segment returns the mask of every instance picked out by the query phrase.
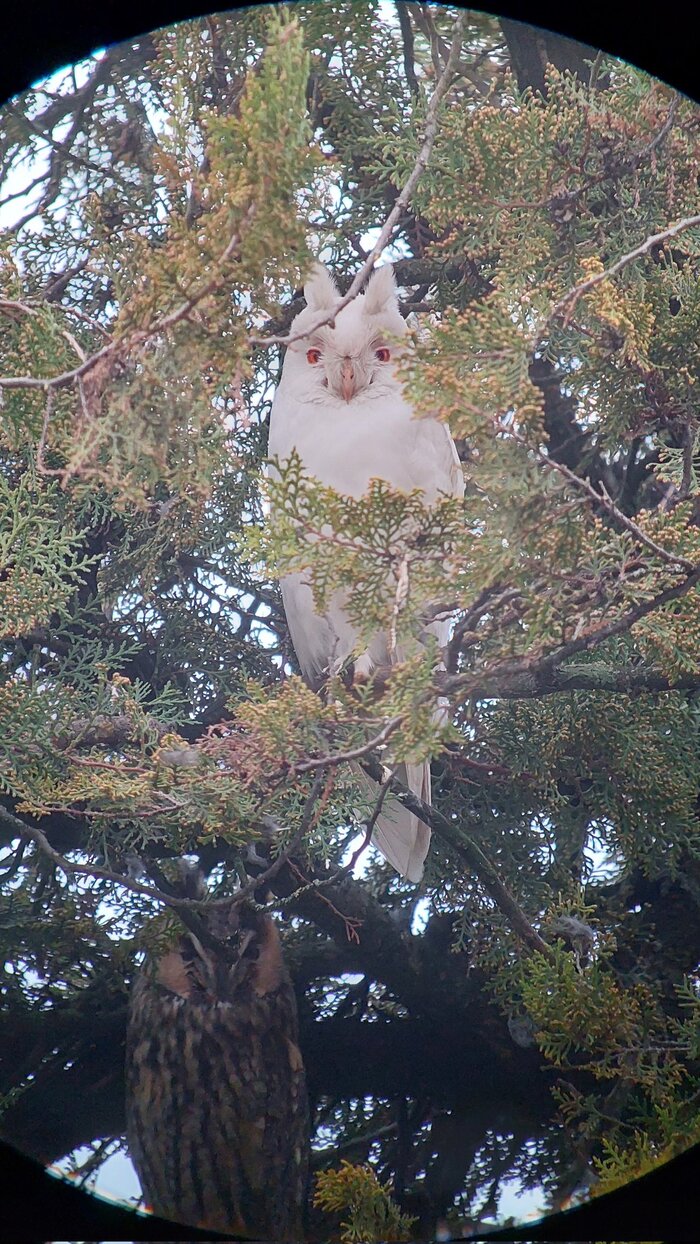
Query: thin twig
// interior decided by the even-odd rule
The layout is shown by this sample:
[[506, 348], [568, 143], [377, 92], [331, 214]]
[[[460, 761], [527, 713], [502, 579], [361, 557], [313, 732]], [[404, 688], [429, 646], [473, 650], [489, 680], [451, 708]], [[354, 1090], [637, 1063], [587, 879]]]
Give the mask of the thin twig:
[[291, 859], [301, 845], [305, 836], [313, 824], [315, 806], [326, 785], [326, 776], [322, 771], [315, 778], [304, 805], [297, 830], [288, 845], [263, 872], [254, 877], [249, 883], [236, 892], [230, 901], [237, 904], [253, 894], [261, 887], [274, 878]]
[[[559, 690], [572, 689], [577, 683], [582, 689], [625, 690], [625, 686], [616, 684], [613, 676], [595, 688], [579, 669], [576, 681], [566, 681], [566, 670], [561, 671], [561, 684], [553, 686], [553, 677], [563, 662], [580, 652], [588, 651], [610, 638], [628, 631], [636, 623], [662, 606], [680, 598], [700, 582], [700, 567], [696, 567], [680, 582], [628, 610], [616, 619], [536, 657], [523, 657], [502, 662], [477, 674], [436, 675], [435, 685], [437, 693], [444, 694], [460, 691], [467, 697], [483, 696], [510, 698], [526, 698]], [[699, 681], [696, 673], [672, 681], [654, 672], [646, 672], [643, 681], [635, 681], [634, 670], [629, 677], [629, 689], [664, 691], [695, 687]]]
[[458, 658], [465, 640], [481, 618], [486, 613], [491, 614], [512, 600], [516, 599], [522, 595], [521, 589], [512, 587], [503, 590], [498, 583], [482, 590], [464, 616], [455, 627], [447, 649], [446, 667], [449, 673], [456, 673], [458, 666]]
[[394, 767], [389, 773], [382, 785], [371, 816], [366, 823], [365, 834], [361, 843], [355, 851], [346, 865], [342, 866], [334, 876], [334, 880], [340, 880], [352, 872], [360, 857], [370, 844], [371, 838], [386, 797], [390, 790], [392, 781], [395, 776], [396, 771]]
[[[285, 905], [297, 900], [304, 895], [321, 889], [329, 885], [333, 885], [345, 879], [353, 870], [360, 857], [370, 844], [372, 834], [386, 797], [391, 788], [391, 783], [395, 775], [396, 770], [392, 769], [382, 784], [371, 816], [366, 824], [363, 840], [353, 853], [348, 863], [338, 868], [334, 868], [328, 875], [308, 881], [284, 898]], [[295, 869], [296, 876], [300, 876], [299, 870]], [[343, 916], [344, 921], [348, 918]]]
[[682, 581], [656, 595], [649, 600], [633, 607], [619, 618], [595, 630], [570, 641], [542, 658], [538, 663], [538, 670], [544, 672], [560, 664], [571, 656], [582, 651], [586, 651], [607, 639], [626, 632], [637, 622], [664, 605], [680, 598], [700, 582], [700, 566], [692, 569]]
[[548, 469], [557, 472], [602, 507], [639, 542], [651, 550], [666, 564], [679, 567], [689, 574], [694, 571], [695, 565], [691, 560], [671, 553], [653, 540], [630, 518], [618, 508], [602, 484], [600, 493], [585, 479], [579, 476], [562, 462], [556, 460], [539, 448], [529, 443], [526, 438], [509, 426], [506, 431], [510, 438], [535, 454], [540, 462]]
[[257, 204], [253, 202], [249, 206], [242, 219], [239, 230], [232, 234], [226, 246], [214, 263], [214, 274], [178, 306], [168, 313], [158, 317], [146, 327], [112, 340], [76, 367], [51, 377], [11, 376], [0, 377], [0, 390], [5, 389], [11, 390], [25, 388], [41, 389], [48, 393], [60, 388], [64, 388], [83, 377], [103, 360], [120, 352], [127, 353], [135, 347], [143, 345], [152, 337], [169, 329], [190, 315], [199, 303], [217, 289], [223, 282], [225, 278], [221, 269], [240, 244], [245, 227], [251, 222], [257, 212]]
[[18, 818], [0, 806], [0, 822], [6, 825], [19, 838], [31, 839], [39, 849], [52, 863], [69, 877], [79, 875], [110, 881], [134, 892], [172, 907], [204, 911], [231, 905], [231, 897], [209, 901], [180, 898], [142, 883], [131, 877], [94, 865], [77, 864], [67, 859], [52, 847], [48, 838], [42, 830]]
[[565, 323], [569, 321], [570, 315], [581, 296], [585, 294], [602, 282], [611, 278], [628, 265], [650, 251], [653, 247], [661, 244], [689, 228], [700, 226], [700, 214], [683, 219], [659, 233], [651, 235], [637, 247], [623, 256], [603, 272], [595, 274], [570, 290], [555, 304], [547, 319], [547, 323], [564, 313]]
[[[318, 899], [343, 921], [348, 941], [359, 945], [360, 939], [357, 931], [362, 925], [363, 921], [344, 915], [326, 895], [318, 892]], [[304, 885], [283, 900], [285, 906], [294, 898], [308, 890], [320, 890], [321, 880], [318, 884], [312, 883]], [[301, 881], [306, 883], [308, 880], [293, 862], [289, 861], [290, 871]]]
[[383, 745], [387, 740], [399, 727], [403, 721], [403, 716], [398, 716], [389, 720], [379, 732], [365, 744], [357, 748], [343, 752], [332, 754], [302, 762], [293, 766], [294, 773], [303, 773], [314, 769], [340, 765], [344, 763], [361, 759]]
[[670, 102], [666, 119], [661, 127], [654, 137], [643, 147], [635, 154], [636, 163], [641, 164], [663, 141], [674, 125], [676, 114], [680, 100], [680, 96], [675, 93]]
[[4, 884], [16, 876], [23, 864], [25, 853], [29, 844], [29, 840], [25, 837], [22, 837], [15, 851], [10, 854], [9, 858], [4, 859], [0, 864], [0, 870], [2, 874], [2, 880]]
[[409, 176], [395, 202], [380, 231], [377, 241], [353, 280], [347, 292], [332, 310], [325, 312], [313, 321], [305, 330], [283, 336], [252, 336], [247, 340], [254, 345], [288, 345], [312, 334], [325, 324], [333, 324], [338, 313], [358, 296], [375, 263], [389, 242], [396, 226], [409, 203], [419, 180], [428, 164], [437, 134], [439, 109], [443, 99], [451, 85], [462, 44], [465, 19], [465, 14], [460, 14], [455, 21], [455, 32], [446, 65], [435, 87], [427, 110], [423, 141], [417, 158]]
[[106, 328], [93, 318], [78, 308], [69, 304], [62, 304], [61, 309], [64, 313], [73, 315], [80, 320], [88, 325], [94, 331], [99, 332], [106, 340], [111, 340], [109, 332]]
[[422, 800], [394, 777], [387, 778], [381, 765], [375, 761], [366, 761], [361, 765], [367, 774], [377, 782], [388, 783], [388, 789], [409, 811], [430, 828], [475, 872], [486, 890], [509, 921], [516, 934], [529, 946], [551, 960], [553, 956], [552, 950], [533, 927], [517, 901], [502, 881], [495, 866], [478, 845], [463, 833], [463, 828], [450, 821], [434, 808]]

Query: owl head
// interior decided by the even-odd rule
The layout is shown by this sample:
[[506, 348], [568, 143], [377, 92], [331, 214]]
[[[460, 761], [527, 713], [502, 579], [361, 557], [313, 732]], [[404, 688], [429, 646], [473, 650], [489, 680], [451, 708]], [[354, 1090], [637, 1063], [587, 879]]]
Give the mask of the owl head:
[[[324, 325], [291, 344], [285, 358], [282, 383], [296, 397], [307, 402], [366, 403], [384, 399], [390, 391], [395, 392], [398, 384], [393, 367], [400, 352], [400, 338], [408, 331], [399, 310], [396, 284], [392, 265], [383, 265], [372, 274], [365, 292], [339, 311], [334, 326]], [[291, 332], [296, 335], [319, 319], [319, 312], [332, 310], [340, 300], [340, 295], [331, 275], [325, 267], [317, 263], [303, 289], [307, 306], [294, 320]]]

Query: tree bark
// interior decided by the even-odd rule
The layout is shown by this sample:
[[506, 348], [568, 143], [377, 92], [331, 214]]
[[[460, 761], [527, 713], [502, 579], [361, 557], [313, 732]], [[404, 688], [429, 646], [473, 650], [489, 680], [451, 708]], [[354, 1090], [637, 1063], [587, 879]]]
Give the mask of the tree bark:
[[507, 44], [513, 70], [520, 90], [532, 89], [546, 96], [546, 66], [551, 64], [561, 71], [569, 71], [585, 82], [590, 81], [591, 69], [587, 62], [594, 61], [597, 55], [597, 49], [547, 30], [507, 18], [501, 18], [500, 23]]

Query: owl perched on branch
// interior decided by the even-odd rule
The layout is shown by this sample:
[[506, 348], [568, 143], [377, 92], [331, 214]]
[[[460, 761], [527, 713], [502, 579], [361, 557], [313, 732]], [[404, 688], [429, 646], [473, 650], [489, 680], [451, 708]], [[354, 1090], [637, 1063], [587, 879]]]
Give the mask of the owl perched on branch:
[[253, 1238], [286, 1241], [301, 1239], [307, 1187], [309, 1127], [304, 1067], [298, 1045], [296, 1004], [274, 921], [251, 905], [243, 903], [208, 915], [205, 928], [222, 943], [217, 951], [189, 933], [136, 977], [130, 1004], [126, 1062], [128, 1146], [147, 1202], [158, 1214], [178, 1221]]
[[[444, 495], [462, 496], [464, 487], [461, 465], [448, 428], [437, 419], [416, 417], [393, 367], [400, 351], [396, 341], [408, 331], [399, 310], [393, 267], [386, 265], [373, 272], [365, 292], [339, 311], [332, 327], [329, 323], [289, 344], [272, 409], [268, 454], [283, 463], [296, 450], [307, 472], [340, 493], [359, 498], [367, 491], [371, 479], [382, 479], [401, 491], [423, 490], [427, 504]], [[345, 593], [336, 592], [323, 616], [315, 612], [311, 588], [303, 572], [284, 577], [281, 590], [292, 643], [304, 677], [315, 690], [354, 656], [354, 678], [367, 679], [375, 671], [405, 659], [406, 650], [391, 644], [388, 634], [377, 633], [363, 652], [357, 650], [359, 635], [347, 616]], [[386, 802], [375, 826], [373, 841], [392, 866], [411, 881], [421, 880], [431, 830], [396, 801]], [[290, 333], [297, 335], [338, 304], [341, 298], [329, 272], [318, 264], [303, 289], [307, 306], [294, 320]], [[430, 768], [427, 762], [402, 766], [397, 775], [423, 800], [430, 803]], [[435, 621], [428, 629], [443, 647], [449, 637], [449, 624]]]

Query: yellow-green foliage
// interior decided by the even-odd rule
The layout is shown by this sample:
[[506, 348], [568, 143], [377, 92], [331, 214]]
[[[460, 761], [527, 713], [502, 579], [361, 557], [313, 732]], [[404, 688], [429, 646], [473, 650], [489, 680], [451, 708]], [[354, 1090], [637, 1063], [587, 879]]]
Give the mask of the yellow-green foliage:
[[539, 1045], [546, 1057], [556, 1066], [570, 1063], [575, 1055], [589, 1059], [598, 1075], [608, 1077], [620, 1074], [620, 1059], [643, 1047], [643, 1039], [653, 1026], [653, 1000], [643, 986], [627, 989], [621, 988], [613, 973], [602, 964], [595, 962], [580, 970], [569, 950], [559, 950], [552, 964], [539, 955], [533, 955], [523, 967], [522, 1001], [535, 1026]]
[[[545, 92], [517, 89], [498, 19], [470, 12], [455, 80], [438, 116], [435, 145], [394, 240], [402, 300], [417, 309], [400, 374], [418, 414], [448, 420], [464, 463], [467, 495], [432, 506], [375, 480], [363, 499], [340, 496], [304, 474], [296, 457], [264, 481], [268, 415], [282, 357], [277, 343], [292, 321], [312, 258], [321, 254], [346, 288], [422, 150], [429, 97], [452, 35], [452, 13], [441, 6], [402, 6], [414, 34], [415, 82], [394, 5], [303, 1], [286, 9], [266, 5], [185, 23], [87, 65], [47, 95], [38, 88], [0, 118], [0, 163], [12, 173], [46, 160], [36, 129], [45, 111], [67, 109], [53, 129], [57, 197], [42, 202], [39, 227], [21, 227], [0, 246], [0, 378], [31, 377], [31, 387], [0, 385], [0, 788], [13, 815], [49, 827], [59, 848], [125, 878], [129, 853], [166, 859], [207, 846], [222, 865], [221, 891], [230, 893], [248, 845], [266, 835], [272, 859], [294, 840], [300, 865], [335, 866], [374, 804], [347, 757], [392, 726], [380, 759], [391, 764], [434, 757], [434, 802], [461, 838], [482, 848], [552, 955], [530, 954], [475, 873], [434, 834], [421, 898], [449, 924], [480, 1014], [494, 992], [505, 1018], [521, 1019], [557, 1084], [558, 1117], [541, 1142], [557, 1168], [581, 1139], [608, 1187], [699, 1133], [695, 1105], [700, 1028], [694, 981], [678, 999], [679, 982], [697, 967], [700, 593], [689, 572], [700, 565], [698, 383], [700, 372], [700, 229], [687, 228], [600, 278], [653, 235], [700, 211], [697, 107], [632, 67], [603, 56], [592, 77], [548, 69]], [[23, 963], [6, 986], [20, 1013], [78, 994], [95, 975], [118, 985], [154, 904], [107, 879], [72, 881], [28, 846], [8, 867], [2, 949]], [[362, 644], [381, 627], [400, 659], [376, 686], [351, 687], [345, 670], [318, 696], [295, 675], [276, 580], [295, 570], [309, 578], [319, 610], [341, 592]], [[397, 1239], [411, 1232], [370, 1169], [346, 1164], [319, 1177], [318, 1207], [346, 1216], [345, 1240]], [[402, 928], [415, 894], [374, 862], [360, 882]], [[448, 948], [406, 933], [407, 971], [441, 979]], [[450, 661], [424, 633], [426, 612], [441, 607], [461, 629]], [[582, 955], [552, 932], [563, 914], [592, 924], [593, 944]], [[296, 949], [327, 950], [323, 934], [300, 921], [284, 927]], [[373, 1110], [383, 1159], [396, 1140], [389, 1101]], [[328, 1107], [339, 1136], [356, 1139], [352, 1110]], [[321, 969], [308, 990], [324, 1006], [337, 988]], [[70, 159], [58, 160], [74, 108], [80, 110]], [[93, 101], [76, 102], [81, 76], [95, 73]], [[534, 1183], [541, 1179], [533, 1148], [523, 1162]], [[94, 358], [77, 382], [64, 376]], [[419, 1007], [397, 995], [386, 1007]]]
[[299, 456], [294, 452], [281, 469], [279, 477], [266, 482], [275, 519], [257, 543], [276, 573], [282, 574], [309, 568], [316, 606], [323, 611], [337, 587], [347, 589], [349, 614], [363, 638], [382, 628], [404, 638], [415, 630], [421, 603], [438, 599], [447, 586], [459, 592], [463, 576], [469, 575], [468, 556], [474, 533], [464, 521], [462, 502], [448, 496], [433, 507], [427, 506], [420, 490], [407, 494], [380, 480], [373, 480], [362, 499], [339, 495], [304, 473]]
[[656, 1151], [646, 1136], [636, 1133], [628, 1147], [623, 1148], [603, 1140], [603, 1156], [596, 1161], [596, 1172], [598, 1176], [594, 1189], [594, 1195], [602, 1195], [620, 1188], [633, 1179], [639, 1178], [675, 1155], [671, 1146], [660, 1152]]
[[[569, 371], [569, 385], [588, 402], [613, 436], [630, 427], [640, 431], [645, 417], [643, 386], [653, 369], [664, 373], [664, 401], [688, 409], [689, 389], [698, 375], [697, 341], [689, 326], [695, 321], [697, 293], [690, 260], [679, 266], [661, 255], [646, 258], [584, 294], [567, 318], [549, 319], [554, 306], [572, 287], [597, 273], [663, 224], [698, 213], [697, 150], [687, 125], [673, 129], [661, 160], [646, 152], [669, 113], [669, 91], [628, 67], [614, 73], [610, 89], [590, 92], [576, 78], [549, 68], [549, 98], [506, 84], [501, 98], [472, 110], [453, 108], [445, 116], [433, 161], [416, 194], [420, 208], [442, 238], [433, 251], [444, 260], [467, 256], [478, 261], [495, 286], [493, 293], [450, 324], [438, 325], [420, 352], [413, 379], [425, 410], [433, 406], [436, 384], [445, 391], [440, 402], [467, 436], [478, 435], [479, 427], [514, 405], [524, 426], [531, 425], [541, 400], [527, 383], [527, 360], [537, 343]], [[412, 154], [410, 142], [394, 139], [386, 143], [386, 155], [406, 169]], [[681, 100], [677, 117], [690, 121], [694, 105]], [[681, 298], [681, 314], [669, 315], [669, 297]], [[697, 247], [696, 229], [687, 235], [686, 247]], [[444, 352], [449, 367], [435, 367]], [[450, 336], [456, 345], [451, 359]]]
[[347, 1214], [347, 1218], [342, 1222], [340, 1239], [345, 1244], [379, 1244], [383, 1241], [408, 1241], [414, 1219], [401, 1213], [389, 1194], [388, 1185], [382, 1185], [370, 1165], [359, 1166], [343, 1160], [338, 1170], [321, 1171], [316, 1177], [314, 1203], [325, 1212], [331, 1214]]
[[[653, 874], [674, 871], [676, 857], [695, 839], [695, 815], [697, 711], [680, 693], [654, 701], [649, 697], [605, 696], [605, 714], [600, 714], [600, 699], [577, 691], [541, 702], [527, 701], [492, 708], [490, 716], [494, 736], [516, 770], [537, 774], [553, 817], [564, 817], [567, 799], [560, 789], [575, 791], [582, 804], [582, 814], [590, 816], [606, 840], [624, 856], [632, 852], [642, 868]], [[578, 670], [597, 669], [596, 664], [580, 664]], [[625, 658], [624, 650], [617, 653], [617, 669]]]
[[58, 489], [52, 485], [47, 486], [29, 472], [10, 481], [0, 476], [0, 612], [3, 635], [15, 637], [46, 623], [53, 613], [65, 611], [66, 604], [73, 595], [81, 573], [89, 563], [79, 552], [79, 534], [65, 525], [65, 515]]
[[[103, 228], [104, 200], [88, 202], [94, 270], [113, 282], [120, 309], [112, 330], [124, 347], [88, 371], [78, 402], [51, 419], [48, 438], [52, 466], [83, 481], [106, 484], [124, 504], [146, 506], [163, 486], [196, 501], [209, 495], [231, 452], [224, 418], [226, 398], [249, 374], [247, 337], [255, 317], [273, 307], [309, 262], [303, 216], [298, 207], [317, 163], [307, 120], [305, 94], [309, 62], [298, 23], [272, 7], [267, 14], [264, 48], [255, 71], [247, 75], [234, 112], [224, 116], [198, 106], [195, 116], [186, 82], [203, 55], [201, 27], [196, 23], [162, 39], [160, 73], [169, 80], [168, 101], [172, 110], [161, 142], [152, 153], [160, 192], [170, 208], [157, 247], [135, 211], [123, 210], [120, 229]], [[22, 316], [7, 360], [14, 374], [56, 375], [81, 361], [61, 334], [60, 313], [47, 308]], [[12, 393], [9, 415], [15, 420], [32, 419], [38, 436], [44, 395], [20, 390]], [[194, 222], [187, 207], [196, 201], [197, 211]], [[186, 181], [190, 197], [180, 198]]]

